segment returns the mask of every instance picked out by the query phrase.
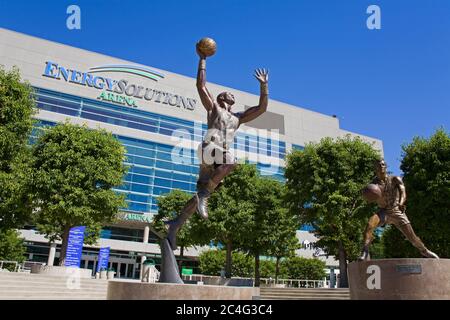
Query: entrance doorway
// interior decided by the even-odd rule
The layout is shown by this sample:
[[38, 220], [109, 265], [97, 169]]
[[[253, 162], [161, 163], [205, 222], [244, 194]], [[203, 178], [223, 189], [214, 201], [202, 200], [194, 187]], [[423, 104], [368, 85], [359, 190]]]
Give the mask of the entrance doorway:
[[[127, 258], [121, 258], [110, 256], [109, 260], [108, 269], [112, 268], [116, 273], [115, 278], [125, 278], [132, 279], [136, 277], [137, 264], [135, 259]], [[80, 267], [89, 269], [93, 270], [93, 274], [94, 276], [97, 268], [97, 256], [91, 255], [82, 256], [82, 258]]]

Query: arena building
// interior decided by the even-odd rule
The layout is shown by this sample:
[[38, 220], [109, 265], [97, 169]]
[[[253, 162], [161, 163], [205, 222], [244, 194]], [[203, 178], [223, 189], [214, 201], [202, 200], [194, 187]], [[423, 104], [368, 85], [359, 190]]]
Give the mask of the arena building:
[[[43, 127], [53, 125], [68, 120], [73, 123], [86, 125], [91, 128], [103, 128], [113, 133], [125, 147], [129, 171], [121, 186], [115, 190], [126, 195], [127, 207], [122, 210], [121, 221], [117, 224], [104, 226], [98, 246], [84, 246], [81, 267], [95, 269], [99, 247], [111, 247], [110, 264], [120, 278], [139, 278], [141, 256], [153, 259], [159, 264], [160, 251], [156, 236], [152, 233], [149, 227], [153, 215], [157, 210], [157, 197], [177, 188], [190, 193], [195, 192], [198, 169], [196, 150], [206, 130], [206, 113], [197, 94], [195, 75], [189, 77], [30, 36], [0, 28], [0, 62], [7, 70], [17, 65], [21, 74], [36, 90], [36, 101], [39, 111], [36, 115], [37, 123], [33, 132], [32, 141]], [[262, 175], [283, 181], [286, 154], [293, 149], [302, 149], [306, 143], [319, 141], [322, 137], [340, 137], [348, 134], [362, 136], [340, 129], [338, 118], [270, 99], [268, 110], [263, 116], [242, 126], [237, 135], [232, 150], [238, 159], [243, 159], [256, 164]], [[59, 257], [59, 243], [51, 244], [31, 226], [21, 231], [28, 245], [28, 260], [53, 264], [48, 255]], [[223, 91], [232, 91], [236, 100], [235, 111], [241, 111], [258, 103], [259, 96], [215, 84], [207, 83], [209, 89], [214, 96]], [[315, 237], [305, 228], [298, 230], [298, 236], [303, 246], [297, 254], [310, 257], [317, 255], [326, 260], [329, 266], [338, 265], [334, 259], [321, 257], [318, 249], [313, 246]], [[187, 248], [182, 266], [196, 268], [196, 258], [200, 251], [209, 248]], [[382, 141], [367, 137], [361, 138], [372, 143], [382, 152]]]

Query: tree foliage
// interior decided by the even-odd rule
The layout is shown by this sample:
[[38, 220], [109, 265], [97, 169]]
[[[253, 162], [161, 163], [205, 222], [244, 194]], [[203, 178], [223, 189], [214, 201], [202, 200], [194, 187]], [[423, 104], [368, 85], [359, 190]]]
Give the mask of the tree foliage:
[[[317, 259], [310, 259], [299, 257], [291, 257], [282, 261], [280, 265], [280, 278], [287, 279], [321, 280], [326, 276], [325, 269], [325, 262]], [[199, 267], [203, 275], [208, 275], [219, 276], [221, 271], [225, 265], [226, 250], [219, 250], [213, 249], [202, 252], [199, 257]], [[232, 277], [253, 277], [254, 271], [254, 264], [253, 257], [237, 251], [232, 251], [233, 258]], [[275, 261], [268, 259], [263, 259], [260, 264], [261, 272], [261, 278], [274, 278], [276, 265]]]
[[233, 172], [224, 179], [222, 186], [217, 189], [212, 195], [209, 202], [209, 218], [201, 224], [199, 232], [205, 239], [210, 240], [224, 244], [227, 252], [226, 267], [226, 276], [231, 278], [232, 256], [233, 246], [239, 246], [244, 240], [245, 235], [248, 231], [248, 227], [252, 222], [254, 209], [255, 193], [255, 189], [257, 173], [256, 166], [244, 164], [239, 164]]
[[255, 178], [252, 218], [246, 227], [247, 231], [243, 236], [242, 241], [239, 245], [240, 249], [254, 257], [255, 261], [255, 286], [259, 286], [260, 274], [260, 255], [268, 255], [271, 253], [280, 257], [292, 255], [298, 243], [296, 236], [296, 231], [299, 226], [299, 222], [297, 216], [289, 215], [289, 211], [284, 208], [284, 184], [272, 179], [259, 177], [259, 175]]
[[[415, 137], [411, 143], [403, 146], [403, 156], [401, 168], [404, 173], [404, 181], [407, 194], [407, 214], [416, 233], [429, 248], [441, 257], [450, 258], [450, 139], [450, 135], [443, 129], [439, 129], [429, 139]], [[421, 257], [418, 252], [404, 237], [396, 228], [390, 228], [382, 235], [387, 257]]]
[[10, 229], [8, 230], [4, 230], [0, 231], [0, 260], [23, 262], [25, 259], [25, 255], [26, 249], [24, 243], [24, 239], [20, 238], [19, 234], [16, 230]]
[[[336, 256], [340, 261], [340, 274], [347, 275], [347, 261], [355, 260], [360, 253], [362, 242], [362, 234], [368, 219], [374, 211], [374, 207], [364, 202], [361, 196], [361, 189], [370, 182], [374, 176], [373, 163], [379, 156], [372, 146], [357, 138], [347, 137], [337, 139], [325, 138], [318, 143], [310, 143], [301, 151], [293, 151], [287, 158], [286, 174], [287, 182], [287, 203], [294, 214], [299, 214], [302, 223], [307, 223], [313, 225], [315, 235], [319, 238], [317, 245], [322, 248], [327, 254]], [[344, 278], [340, 285], [346, 286], [348, 280]]]
[[287, 271], [289, 279], [312, 280], [323, 280], [326, 276], [325, 270], [326, 266], [325, 262], [318, 259], [311, 259], [300, 257], [290, 257], [289, 259], [283, 260], [282, 265]]
[[[202, 273], [203, 274], [208, 275], [219, 276], [221, 272], [225, 267], [226, 261], [226, 250], [219, 250], [213, 249], [202, 252], [199, 256], [199, 267]], [[232, 258], [233, 262], [232, 267], [232, 272], [231, 276], [236, 277], [251, 277], [254, 271], [254, 267], [252, 258], [240, 252], [233, 251], [232, 254]]]
[[263, 255], [278, 255], [279, 259], [292, 253], [297, 242], [296, 232], [299, 222], [297, 218], [292, 216], [290, 212], [284, 209], [283, 197], [284, 193], [284, 185], [272, 179], [262, 178], [259, 174], [255, 165], [247, 164], [239, 164], [235, 170], [223, 180], [223, 184], [211, 197], [209, 204], [209, 219], [200, 223], [198, 233], [202, 236], [204, 241], [212, 240], [217, 243], [224, 244], [227, 252], [226, 267], [226, 276], [231, 277], [232, 259], [231, 251], [240, 250], [253, 256], [255, 260], [255, 282], [258, 286], [259, 272], [259, 257]]
[[28, 161], [30, 157], [27, 148], [27, 141], [32, 129], [33, 121], [32, 117], [35, 112], [35, 106], [32, 96], [32, 89], [30, 85], [21, 81], [20, 75], [18, 69], [14, 69], [9, 72], [0, 67], [0, 187], [0, 230], [5, 229], [19, 227], [30, 219], [31, 210], [28, 204], [27, 197], [24, 186], [28, 177], [30, 176], [29, 171]]
[[39, 231], [44, 234], [52, 241], [62, 239], [62, 246], [60, 264], [64, 263], [65, 251], [70, 228], [76, 226], [86, 226], [88, 236], [84, 242], [93, 243], [98, 237], [102, 225], [114, 221], [121, 207], [125, 206], [124, 197], [111, 189], [119, 186], [126, 171], [124, 164], [124, 148], [118, 140], [105, 130], [93, 130], [66, 122], [51, 128], [46, 128], [44, 133], [40, 135], [32, 150], [33, 159], [32, 163], [33, 177], [29, 187], [37, 213], [36, 224]]
[[[192, 195], [186, 192], [176, 189], [175, 189], [170, 192], [159, 197], [158, 198], [158, 212], [154, 217], [152, 226], [156, 229], [155, 230], [165, 234], [167, 230], [164, 222], [176, 218], [189, 200], [191, 199]], [[190, 218], [186, 222], [177, 233], [177, 245], [181, 247], [187, 247], [195, 245], [210, 243], [208, 242], [200, 242], [195, 226], [199, 221], [199, 216], [195, 214]]]
[[288, 271], [286, 267], [281, 263], [280, 262], [278, 273], [276, 269], [277, 268], [276, 261], [270, 259], [270, 260], [265, 259], [260, 261], [260, 272], [261, 278], [270, 278], [277, 279], [275, 278], [287, 279], [289, 278]]

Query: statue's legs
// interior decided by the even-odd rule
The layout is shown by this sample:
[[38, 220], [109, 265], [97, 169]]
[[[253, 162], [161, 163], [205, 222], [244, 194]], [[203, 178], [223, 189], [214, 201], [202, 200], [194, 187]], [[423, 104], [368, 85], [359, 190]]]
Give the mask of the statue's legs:
[[426, 247], [422, 241], [415, 233], [410, 223], [407, 224], [397, 225], [396, 226], [404, 235], [411, 243], [412, 245], [418, 249], [423, 256], [430, 258], [434, 258], [439, 259], [439, 257], [434, 253], [426, 248]]
[[165, 223], [169, 226], [168, 230], [167, 239], [173, 251], [177, 249], [176, 240], [176, 236], [178, 231], [182, 226], [192, 215], [196, 211], [197, 205], [198, 200], [197, 195], [194, 195], [187, 203], [179, 215], [174, 219]]
[[[221, 182], [236, 166], [234, 159], [230, 153], [222, 149], [221, 152], [223, 161], [221, 165], [216, 163], [206, 164], [203, 160], [200, 166], [199, 178], [197, 182], [197, 194], [192, 197], [186, 204], [180, 214], [174, 219], [166, 223], [169, 227], [167, 237], [172, 250], [177, 250], [176, 241], [176, 236], [178, 231], [197, 209], [201, 217], [208, 219], [208, 213], [207, 209], [208, 203], [208, 198]], [[199, 159], [203, 159], [201, 153]], [[202, 150], [201, 145], [199, 150]], [[213, 149], [213, 156], [215, 152]]]
[[379, 214], [374, 214], [369, 220], [364, 233], [364, 245], [362, 251], [361, 258], [360, 256], [359, 260], [367, 260], [369, 257], [369, 247], [374, 238], [373, 235], [374, 230], [381, 224], [382, 224], [382, 219], [381, 219]]
[[197, 192], [199, 201], [198, 202], [197, 210], [202, 218], [207, 219], [208, 217], [208, 200], [211, 194], [217, 187], [224, 177], [231, 173], [236, 166], [236, 164], [222, 164], [215, 170], [209, 180], [200, 188], [199, 187]]
[[199, 178], [197, 184], [197, 193], [198, 197], [197, 210], [202, 218], [207, 219], [208, 217], [208, 200], [211, 194], [217, 187], [226, 176], [230, 174], [237, 165], [234, 159], [231, 154], [227, 151], [223, 150], [224, 151], [216, 151], [222, 153], [222, 163], [218, 164], [219, 163], [207, 164], [204, 162], [200, 165], [200, 169]]

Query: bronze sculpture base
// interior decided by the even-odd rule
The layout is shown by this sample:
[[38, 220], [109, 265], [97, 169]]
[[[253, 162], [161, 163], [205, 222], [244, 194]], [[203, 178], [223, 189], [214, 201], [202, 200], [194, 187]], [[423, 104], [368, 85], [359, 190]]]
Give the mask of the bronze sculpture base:
[[259, 299], [260, 293], [259, 288], [251, 287], [234, 287], [190, 284], [156, 283], [145, 283], [114, 280], [108, 281], [107, 300], [250, 300]]
[[350, 292], [351, 299], [360, 300], [436, 300], [441, 299], [450, 300], [450, 259], [434, 259], [412, 258], [406, 258], [402, 259], [385, 259], [353, 262], [349, 264], [348, 269]]
[[180, 276], [179, 270], [175, 256], [167, 239], [162, 239], [164, 240], [160, 240], [161, 254], [162, 259], [160, 275], [159, 282], [162, 283], [173, 283], [182, 284], [184, 283]]

